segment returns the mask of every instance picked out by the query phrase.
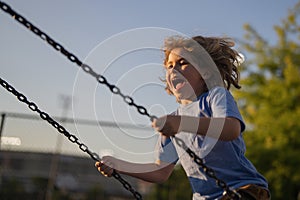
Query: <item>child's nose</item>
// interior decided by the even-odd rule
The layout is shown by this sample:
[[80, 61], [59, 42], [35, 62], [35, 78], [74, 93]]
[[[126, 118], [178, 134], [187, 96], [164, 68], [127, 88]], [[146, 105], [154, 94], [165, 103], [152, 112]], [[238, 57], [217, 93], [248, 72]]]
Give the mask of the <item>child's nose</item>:
[[176, 63], [171, 70], [172, 73], [180, 73], [181, 71], [181, 65], [178, 63]]

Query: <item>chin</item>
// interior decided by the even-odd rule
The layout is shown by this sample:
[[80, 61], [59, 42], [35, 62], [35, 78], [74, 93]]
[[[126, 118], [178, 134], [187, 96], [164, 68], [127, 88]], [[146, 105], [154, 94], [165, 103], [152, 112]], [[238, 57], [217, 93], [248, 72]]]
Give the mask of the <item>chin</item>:
[[193, 96], [180, 95], [182, 96], [176, 96], [177, 101], [179, 102], [184, 100], [187, 101], [193, 101], [197, 98], [193, 95]]

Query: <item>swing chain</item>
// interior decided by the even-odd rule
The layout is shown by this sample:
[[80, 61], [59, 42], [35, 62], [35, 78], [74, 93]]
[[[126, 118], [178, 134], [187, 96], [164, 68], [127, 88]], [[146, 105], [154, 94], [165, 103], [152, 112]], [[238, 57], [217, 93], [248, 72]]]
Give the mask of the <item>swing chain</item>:
[[174, 139], [178, 146], [185, 150], [188, 154], [194, 161], [197, 165], [198, 164], [209, 177], [214, 179], [216, 181], [216, 185], [220, 187], [224, 190], [223, 195], [224, 196], [228, 197], [231, 200], [237, 200], [241, 199], [241, 195], [235, 190], [230, 189], [226, 183], [215, 175], [215, 171], [204, 164], [204, 160], [202, 159], [197, 155], [188, 147], [186, 145], [183, 140], [177, 137], [173, 136], [173, 140]]
[[[29, 108], [31, 110], [38, 113], [42, 119], [46, 121], [50, 124], [55, 128], [56, 128], [58, 132], [62, 134], [69, 139], [72, 143], [77, 144], [80, 150], [86, 153], [95, 161], [100, 161], [100, 159], [99, 155], [94, 152], [91, 151], [85, 144], [80, 142], [79, 138], [78, 138], [74, 135], [70, 133], [60, 124], [51, 117], [48, 113], [41, 111], [35, 103], [28, 100], [26, 96], [19, 92], [12, 86], [1, 78], [0, 77], [0, 82], [1, 86], [11, 93], [16, 96], [19, 101], [26, 104]], [[114, 171], [112, 175], [115, 178], [121, 183], [122, 183], [123, 187], [131, 192], [137, 200], [141, 200], [142, 198], [141, 194], [134, 190], [132, 186], [125, 180], [115, 171]]]
[[134, 102], [133, 98], [129, 96], [122, 93], [120, 89], [116, 85], [110, 84], [104, 76], [95, 72], [90, 66], [84, 63], [80, 60], [79, 61], [78, 57], [71, 53], [65, 48], [60, 44], [53, 39], [47, 34], [34, 25], [25, 18], [19, 14], [14, 11], [10, 6], [0, 1], [0, 5], [1, 9], [10, 15], [17, 21], [23, 25], [28, 29], [45, 41], [56, 50], [58, 51], [66, 57], [72, 62], [77, 64], [83, 71], [89, 74], [95, 78], [99, 83], [104, 85], [108, 87], [112, 93], [119, 95], [123, 98], [124, 102], [131, 106], [135, 107], [140, 114], [148, 116], [151, 120], [152, 122], [155, 118], [155, 116], [151, 116], [148, 112], [146, 108], [140, 105], [138, 105]]
[[[0, 1], [0, 5], [1, 9], [12, 16], [16, 20], [49, 44], [56, 50], [60, 52], [72, 62], [76, 63], [83, 71], [89, 74], [95, 78], [99, 83], [104, 85], [108, 87], [112, 93], [121, 96], [127, 105], [135, 107], [140, 114], [149, 117], [151, 121], [157, 118], [155, 115], [150, 115], [145, 107], [138, 105], [134, 102], [133, 98], [127, 95], [124, 95], [118, 87], [114, 85], [109, 83], [106, 78], [102, 75], [97, 73], [88, 65], [79, 60], [75, 55], [71, 53], [67, 50], [60, 44], [55, 41], [49, 36], [31, 23], [22, 16], [17, 13], [6, 4]], [[180, 147], [184, 148], [191, 158], [205, 171], [207, 175], [216, 180], [216, 184], [224, 190], [223, 195], [228, 197], [232, 200], [240, 199], [241, 195], [234, 190], [232, 190], [228, 187], [225, 182], [217, 178], [213, 169], [209, 168], [204, 164], [203, 160], [194, 153], [191, 149], [187, 148], [182, 140], [174, 136], [175, 141]], [[77, 143], [79, 145], [80, 149], [86, 152], [95, 160], [95, 155], [89, 151], [86, 145], [78, 143], [78, 139], [75, 138], [77, 137], [72, 135], [68, 137], [70, 141], [75, 140], [73, 143]], [[120, 175], [113, 174], [114, 177], [122, 183], [124, 187], [134, 194], [137, 199], [141, 198], [140, 194], [134, 191], [128, 183], [124, 180], [119, 180]]]

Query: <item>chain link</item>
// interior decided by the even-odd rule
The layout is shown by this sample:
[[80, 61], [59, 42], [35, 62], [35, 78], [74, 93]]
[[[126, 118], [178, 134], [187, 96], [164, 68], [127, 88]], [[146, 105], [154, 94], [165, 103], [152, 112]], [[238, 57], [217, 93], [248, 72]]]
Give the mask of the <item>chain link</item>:
[[224, 181], [219, 179], [215, 174], [214, 170], [211, 168], [210, 168], [204, 164], [204, 160], [202, 159], [198, 156], [188, 147], [186, 145], [183, 140], [177, 137], [173, 137], [173, 138], [179, 147], [183, 148], [194, 161], [199, 166], [200, 166], [207, 175], [208, 176], [216, 181], [216, 185], [222, 188], [224, 192], [223, 191], [223, 196], [227, 196], [228, 197], [232, 200], [237, 200], [241, 199], [241, 197], [239, 193], [235, 190], [230, 189]]
[[90, 66], [84, 63], [76, 56], [70, 52], [60, 44], [53, 39], [47, 34], [42, 31], [37, 27], [30, 22], [25, 18], [19, 14], [14, 11], [10, 6], [0, 1], [0, 3], [1, 9], [10, 15], [17, 21], [23, 25], [28, 29], [41, 38], [42, 40], [46, 42], [56, 50], [58, 51], [66, 57], [72, 62], [76, 64], [85, 72], [89, 74], [95, 78], [99, 83], [104, 85], [108, 87], [112, 93], [113, 93], [122, 97], [125, 102], [126, 103], [131, 106], [136, 107], [137, 111], [142, 115], [145, 115], [149, 117], [153, 122], [154, 117], [156, 116], [151, 116], [148, 112], [145, 107], [136, 104], [132, 98], [127, 95], [124, 95], [118, 87], [114, 85], [109, 83], [105, 77], [100, 74], [96, 73]]
[[[50, 115], [43, 111], [41, 111], [35, 103], [28, 100], [27, 97], [17, 91], [16, 89], [1, 78], [0, 77], [0, 82], [1, 86], [5, 88], [8, 91], [15, 95], [20, 102], [27, 104], [30, 110], [39, 114], [42, 119], [46, 121], [50, 124], [55, 128], [56, 128], [58, 132], [62, 134], [69, 139], [69, 141], [75, 144], [77, 144], [80, 150], [86, 153], [95, 161], [100, 161], [100, 159], [99, 155], [92, 151], [74, 135], [68, 132], [63, 126], [53, 119]], [[125, 180], [115, 171], [113, 173], [113, 177], [117, 179], [118, 181], [122, 183], [123, 187], [131, 192], [137, 200], [141, 200], [142, 198], [141, 194], [134, 190], [132, 186]]]
[[[121, 92], [120, 88], [114, 85], [109, 83], [106, 78], [102, 75], [97, 73], [88, 65], [79, 60], [76, 56], [68, 51], [60, 44], [55, 41], [49, 36], [13, 10], [10, 6], [0, 1], [0, 5], [2, 10], [11, 15], [12, 17], [45, 41], [56, 50], [60, 52], [72, 62], [77, 64], [83, 71], [89, 74], [95, 78], [97, 82], [106, 86], [110, 89], [111, 92], [122, 97], [125, 103], [136, 108], [138, 112], [142, 115], [149, 117], [151, 121], [152, 121], [158, 117], [149, 114], [146, 108], [142, 106], [135, 103], [132, 97], [126, 95]], [[187, 148], [183, 141], [177, 137], [173, 136], [177, 144], [186, 151], [189, 155], [203, 170], [208, 176], [216, 180], [216, 184], [224, 190], [223, 195], [228, 197], [232, 200], [236, 200], [241, 198], [240, 194], [234, 190], [230, 189], [224, 181], [217, 178], [213, 169], [210, 168], [205, 165], [203, 160], [194, 153], [191, 149]], [[75, 135], [70, 135], [64, 128], [56, 122], [45, 113], [40, 113], [41, 118], [46, 118], [47, 121], [60, 131], [61, 130], [70, 141], [79, 145], [79, 148], [83, 151], [87, 153], [95, 160], [99, 160], [99, 156], [89, 150], [87, 146], [79, 142]], [[113, 177], [120, 181], [126, 189], [132, 192], [137, 199], [141, 199], [141, 195], [134, 190], [119, 174], [113, 172]], [[37, 106], [33, 103], [29, 102], [26, 102], [31, 110], [35, 111], [38, 110]], [[7, 90], [11, 92], [18, 97], [19, 100], [26, 97], [21, 94], [15, 94], [16, 91], [11, 91], [7, 87]]]

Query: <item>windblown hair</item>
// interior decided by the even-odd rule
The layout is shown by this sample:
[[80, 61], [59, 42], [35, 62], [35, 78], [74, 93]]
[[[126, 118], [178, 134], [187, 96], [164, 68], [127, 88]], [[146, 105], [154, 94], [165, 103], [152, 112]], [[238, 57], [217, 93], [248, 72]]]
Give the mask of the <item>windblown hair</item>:
[[[164, 65], [167, 65], [169, 55], [173, 49], [178, 48], [189, 48], [191, 43], [195, 43], [196, 42], [204, 48], [211, 57], [217, 67], [219, 71], [225, 87], [229, 90], [232, 84], [235, 88], [240, 89], [239, 80], [240, 76], [237, 68], [240, 62], [241, 57], [237, 51], [231, 48], [235, 45], [233, 40], [229, 38], [215, 37], [210, 37], [196, 36], [189, 39], [179, 36], [173, 36], [165, 39], [164, 48], [163, 47], [165, 57], [164, 60]], [[165, 90], [170, 94], [172, 93], [167, 83]]]

